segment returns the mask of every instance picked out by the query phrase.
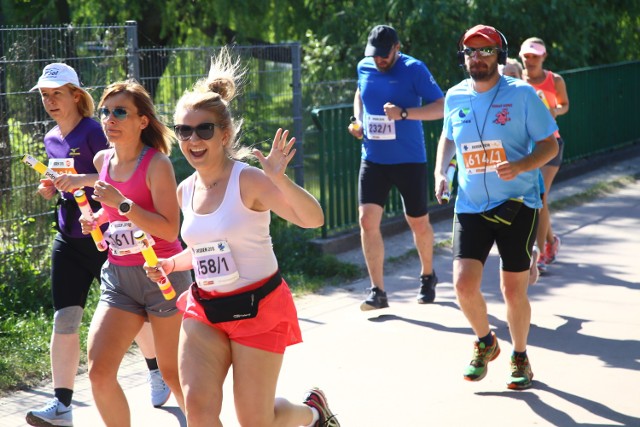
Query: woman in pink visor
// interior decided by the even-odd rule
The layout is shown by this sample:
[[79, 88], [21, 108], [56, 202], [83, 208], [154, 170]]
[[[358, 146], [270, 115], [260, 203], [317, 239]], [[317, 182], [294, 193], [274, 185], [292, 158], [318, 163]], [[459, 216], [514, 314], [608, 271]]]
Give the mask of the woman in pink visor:
[[[524, 66], [523, 80], [532, 85], [549, 110], [554, 118], [566, 114], [569, 110], [569, 100], [564, 79], [558, 74], [543, 68], [543, 64], [547, 56], [546, 46], [542, 39], [535, 37], [527, 38], [522, 44], [519, 54]], [[555, 133], [559, 146], [558, 155], [541, 168], [544, 182], [546, 196], [544, 200], [543, 207], [540, 211], [537, 239], [537, 243], [542, 252], [538, 262], [538, 268], [541, 273], [545, 273], [549, 264], [555, 262], [560, 245], [560, 238], [553, 233], [548, 205], [549, 193], [554, 179], [562, 162], [564, 143], [559, 132]]]

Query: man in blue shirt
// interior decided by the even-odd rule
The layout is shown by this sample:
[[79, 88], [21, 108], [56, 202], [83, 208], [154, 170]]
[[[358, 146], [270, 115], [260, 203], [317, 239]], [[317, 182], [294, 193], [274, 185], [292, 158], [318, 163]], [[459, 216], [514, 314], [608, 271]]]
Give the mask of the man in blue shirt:
[[425, 147], [422, 120], [436, 120], [443, 117], [443, 95], [435, 80], [423, 62], [400, 52], [400, 44], [395, 28], [380, 24], [370, 31], [364, 57], [357, 66], [358, 84], [354, 99], [354, 116], [357, 121], [349, 126], [349, 133], [362, 140], [362, 154], [359, 183], [359, 213], [362, 247], [371, 283], [370, 295], [361, 305], [362, 311], [389, 307], [383, 279], [384, 245], [380, 227], [385, 205], [391, 188], [395, 186], [401, 194], [404, 206], [405, 217], [412, 231], [421, 263], [419, 303], [430, 303], [434, 301], [437, 278], [432, 266], [433, 246], [433, 231], [429, 221], [427, 202], [428, 185]]
[[520, 80], [499, 75], [498, 65], [507, 62], [507, 39], [493, 27], [478, 25], [465, 32], [459, 44], [458, 59], [470, 77], [447, 91], [443, 130], [438, 147], [435, 172], [435, 192], [439, 201], [448, 184], [445, 172], [451, 158], [455, 155], [458, 160], [458, 194], [456, 200], [453, 239], [454, 271], [454, 286], [459, 304], [478, 338], [474, 345], [473, 359], [465, 370], [464, 379], [477, 382], [486, 376], [488, 363], [500, 354], [498, 342], [489, 325], [486, 303], [480, 290], [484, 264], [495, 242], [501, 258], [500, 284], [507, 308], [507, 321], [512, 340], [511, 373], [507, 383], [508, 388], [519, 390], [531, 387], [533, 375], [526, 352], [526, 346], [530, 326], [531, 310], [527, 294], [531, 253], [535, 238], [538, 219], [537, 211], [541, 206], [538, 168], [556, 155], [559, 146], [553, 132], [557, 130], [554, 120], [531, 86]]

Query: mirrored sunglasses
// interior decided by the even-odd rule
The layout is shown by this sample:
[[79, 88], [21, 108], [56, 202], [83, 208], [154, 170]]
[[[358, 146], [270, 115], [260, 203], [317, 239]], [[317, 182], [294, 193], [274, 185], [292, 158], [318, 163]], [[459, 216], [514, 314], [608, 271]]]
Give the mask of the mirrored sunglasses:
[[478, 52], [481, 57], [487, 57], [492, 55], [496, 51], [500, 49], [496, 47], [484, 47], [476, 48], [470, 47], [466, 47], [462, 50], [466, 56], [470, 57], [476, 52]]
[[214, 134], [214, 130], [217, 125], [213, 123], [202, 123], [194, 127], [186, 125], [175, 125], [174, 130], [177, 138], [182, 141], [186, 141], [190, 139], [195, 131], [196, 135], [203, 140], [208, 140], [212, 138]]
[[101, 107], [98, 111], [99, 116], [101, 120], [105, 120], [112, 114], [116, 119], [121, 121], [126, 119], [128, 115], [127, 111], [121, 107], [117, 107], [111, 110], [105, 107]]

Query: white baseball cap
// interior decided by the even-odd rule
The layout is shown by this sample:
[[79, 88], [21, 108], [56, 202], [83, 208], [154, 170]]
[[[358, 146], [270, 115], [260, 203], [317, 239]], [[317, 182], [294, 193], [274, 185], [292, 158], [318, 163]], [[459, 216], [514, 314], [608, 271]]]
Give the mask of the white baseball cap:
[[46, 66], [36, 85], [30, 89], [30, 92], [38, 90], [40, 88], [55, 88], [63, 86], [67, 84], [72, 84], [79, 88], [80, 84], [77, 74], [73, 68], [63, 63], [53, 63]]

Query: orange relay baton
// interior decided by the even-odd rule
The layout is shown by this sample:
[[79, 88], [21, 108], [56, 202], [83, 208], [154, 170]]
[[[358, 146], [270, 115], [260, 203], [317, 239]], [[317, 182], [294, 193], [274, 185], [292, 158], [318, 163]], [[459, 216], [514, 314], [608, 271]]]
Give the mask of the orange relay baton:
[[[93, 221], [93, 213], [86, 197], [85, 190], [79, 189], [74, 192], [74, 197], [81, 211], [83, 217], [88, 221]], [[108, 248], [107, 244], [104, 239], [101, 229], [98, 226], [91, 231], [91, 235], [99, 251], [104, 251]]]
[[163, 275], [157, 283], [165, 299], [170, 300], [176, 296], [176, 293], [172, 285], [162, 267], [158, 266], [158, 258], [153, 248], [150, 244], [145, 234], [142, 230], [137, 230], [133, 236], [134, 238], [142, 248], [142, 253], [145, 260], [150, 267], [155, 268]]

